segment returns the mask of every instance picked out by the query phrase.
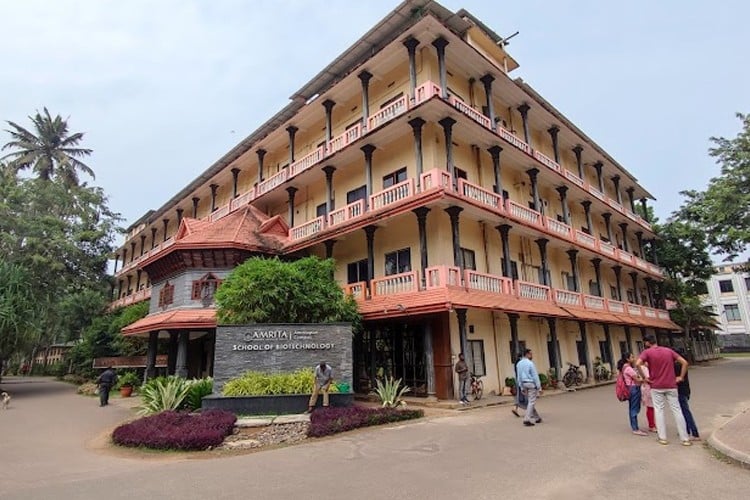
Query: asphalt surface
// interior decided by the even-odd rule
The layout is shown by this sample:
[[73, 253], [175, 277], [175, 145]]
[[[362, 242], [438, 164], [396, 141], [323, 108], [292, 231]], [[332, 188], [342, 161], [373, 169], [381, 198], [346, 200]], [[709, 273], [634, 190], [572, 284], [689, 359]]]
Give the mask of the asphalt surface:
[[[0, 412], [0, 499], [130, 499], [134, 498], [227, 499], [460, 499], [675, 498], [746, 499], [750, 490], [750, 471], [720, 457], [702, 442], [688, 448], [680, 445], [672, 419], [668, 416], [670, 446], [658, 445], [654, 436], [638, 437], [630, 434], [626, 404], [616, 401], [613, 385], [540, 399], [539, 408], [545, 422], [527, 429], [504, 405], [459, 412], [443, 411], [441, 415], [393, 426], [367, 429], [284, 448], [231, 457], [198, 459], [166, 453], [135, 454], [118, 452], [106, 445], [106, 433], [122, 420], [133, 415], [127, 400], [115, 399], [110, 407], [99, 408], [96, 400], [75, 395], [73, 388], [54, 381], [11, 379], [1, 385], [14, 396], [9, 410]], [[691, 367], [692, 409], [702, 435], [707, 438], [714, 430], [730, 428], [728, 435], [739, 432], [746, 436], [749, 427], [732, 431], [732, 418], [750, 407], [750, 390], [747, 385], [750, 358], [721, 360], [706, 366]]]

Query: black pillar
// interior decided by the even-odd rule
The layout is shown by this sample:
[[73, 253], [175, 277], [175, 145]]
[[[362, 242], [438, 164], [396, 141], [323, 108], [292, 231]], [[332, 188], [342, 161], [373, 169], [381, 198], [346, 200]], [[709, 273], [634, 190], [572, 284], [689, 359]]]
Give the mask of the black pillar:
[[363, 151], [365, 160], [365, 177], [366, 185], [367, 197], [365, 201], [366, 208], [370, 209], [369, 208], [369, 197], [373, 194], [372, 171], [372, 166], [373, 152], [375, 151], [376, 147], [370, 143], [359, 148]]
[[493, 165], [494, 184], [493, 189], [495, 193], [502, 196], [503, 190], [501, 173], [500, 160], [500, 154], [502, 150], [501, 146], [494, 145], [486, 150], [491, 154]]
[[566, 251], [570, 261], [571, 267], [571, 273], [573, 278], [574, 284], [574, 292], [580, 292], [581, 290], [577, 268], [577, 260], [578, 250], [572, 249]]
[[556, 125], [548, 129], [548, 133], [550, 134], [553, 149], [554, 161], [559, 164], [560, 162], [558, 136], [560, 130]]
[[637, 241], [638, 248], [640, 253], [640, 258], [646, 260], [645, 253], [643, 237], [643, 232], [641, 231], [636, 231], [635, 233]]
[[635, 351], [633, 351], [632, 340], [631, 331], [629, 326], [625, 325], [624, 328], [626, 338], [627, 350], [632, 353]]
[[124, 282], [125, 281], [121, 279], [119, 280], [118, 281], [118, 291], [117, 298], [123, 297], [122, 296], [123, 288]]
[[480, 78], [480, 81], [484, 84], [484, 88], [486, 99], [487, 116], [490, 120], [491, 126], [494, 130], [495, 124], [495, 120], [494, 107], [492, 97], [492, 84], [495, 79], [491, 74], [487, 74]]
[[601, 258], [592, 258], [591, 262], [594, 268], [595, 274], [595, 278], [597, 285], [597, 296], [604, 297], [601, 288]]
[[325, 109], [326, 135], [326, 149], [328, 144], [332, 139], [332, 110], [336, 103], [330, 99], [326, 99], [322, 104]]
[[158, 342], [158, 331], [150, 331], [149, 334], [149, 339], [147, 353], [147, 358], [145, 374], [146, 376], [146, 380], [148, 380], [156, 377], [156, 361]]
[[530, 109], [530, 105], [524, 103], [517, 108], [517, 109], [521, 115], [524, 137], [524, 141], [531, 147], [528, 119], [528, 112]]
[[295, 137], [298, 130], [296, 126], [291, 125], [286, 128], [286, 130], [288, 133], [289, 160], [289, 165], [295, 162]]
[[546, 246], [549, 240], [545, 238], [542, 238], [535, 240], [539, 248], [541, 262], [542, 284], [546, 286], [550, 286], [549, 279], [548, 263]]
[[612, 267], [615, 277], [617, 296], [617, 301], [622, 301], [621, 275], [622, 267], [618, 265]]
[[633, 289], [634, 303], [638, 305], [640, 304], [640, 300], [638, 291], [637, 282], [638, 276], [636, 272], [632, 272], [630, 273], [629, 273], [632, 281], [633, 287]]
[[629, 202], [631, 211], [635, 214], [635, 206], [634, 191], [634, 187], [630, 187], [626, 189], [626, 193], [628, 194]]
[[523, 355], [523, 352], [520, 352], [520, 348], [518, 330], [518, 323], [519, 315], [514, 313], [507, 313], [510, 325], [511, 337], [511, 342], [513, 354], [513, 358], [511, 361], [515, 362], [518, 355]]
[[526, 171], [530, 179], [532, 192], [534, 210], [540, 213], [541, 209], [541, 205], [539, 193], [538, 188], [538, 182], [537, 178], [539, 171], [537, 168], [533, 168]]
[[231, 172], [233, 176], [233, 186], [232, 197], [233, 199], [237, 197], [238, 195], [238, 179], [239, 173], [242, 171], [238, 168], [233, 168], [232, 167]]
[[426, 323], [424, 327], [424, 344], [427, 385], [427, 394], [429, 398], [435, 398], [436, 393], [435, 384], [435, 372], [433, 346], [432, 331], [430, 323]]
[[614, 356], [612, 343], [609, 325], [605, 323], [602, 323], [605, 335], [605, 339], [610, 363], [611, 363], [611, 368], [613, 372], [616, 368], [616, 364]]
[[585, 176], [583, 168], [582, 155], [583, 148], [579, 145], [578, 145], [571, 149], [574, 153], [576, 158], [576, 163], [577, 167], [578, 175], [582, 180], [585, 180]]
[[362, 100], [362, 129], [366, 131], [369, 114], [369, 82], [373, 75], [367, 71], [363, 70], [357, 75], [361, 82]]
[[323, 172], [325, 173], [326, 179], [326, 215], [330, 214], [334, 208], [333, 189], [333, 175], [336, 169], [335, 167], [329, 165], [322, 168]]
[[162, 220], [163, 224], [163, 241], [165, 241], [167, 240], [167, 236], [169, 220], [168, 218], [165, 218]]
[[447, 84], [447, 71], [445, 57], [445, 48], [449, 43], [445, 38], [439, 37], [432, 42], [432, 45], [436, 48], [438, 60], [439, 74], [441, 90], [441, 95], [443, 99], [447, 99], [448, 95]]
[[598, 184], [598, 190], [602, 193], [604, 193], [604, 188], [602, 172], [603, 165], [602, 162], [596, 162], [593, 166], [596, 172]]
[[145, 252], [145, 245], [146, 235], [144, 234], [143, 233], [140, 237], [140, 257], [142, 257]]
[[416, 117], [408, 122], [412, 129], [414, 137], [416, 168], [416, 179], [417, 187], [419, 190], [421, 183], [421, 176], [423, 172], [423, 160], [422, 137], [422, 130], [423, 126], [426, 122], [422, 118]]
[[157, 231], [158, 231], [156, 227], [152, 227], [151, 230], [151, 241], [152, 241], [151, 245], [151, 249], [154, 249], [156, 245], [156, 237]]
[[562, 214], [564, 221], [567, 225], [571, 225], [570, 215], [567, 202], [567, 196], [568, 186], [561, 186], [556, 188], [557, 192], [559, 193], [561, 206]]
[[456, 206], [452, 206], [444, 210], [450, 218], [453, 248], [454, 265], [460, 268], [462, 272], [464, 268], [463, 255], [461, 251], [460, 244], [459, 219], [459, 215], [464, 209]]
[[167, 375], [174, 375], [176, 371], [177, 362], [178, 342], [178, 332], [174, 331], [169, 331], [168, 355], [167, 356]]
[[602, 214], [603, 220], [604, 218], [606, 232], [608, 241], [613, 244], [613, 240], [611, 230], [611, 218], [612, 214], [608, 212], [606, 212]]
[[123, 258], [122, 260], [123, 264], [123, 268], [125, 267], [126, 263], [127, 256], [128, 252], [127, 248], [123, 248]]
[[136, 273], [135, 290], [136, 291], [140, 290], [139, 289], [140, 281], [141, 281], [142, 271], [141, 269], [137, 269]]
[[183, 378], [187, 378], [188, 374], [188, 369], [187, 365], [188, 359], [189, 331], [179, 331], [176, 370], [176, 376]]
[[367, 283], [369, 287], [371, 281], [374, 277], [374, 236], [377, 226], [371, 225], [363, 228], [366, 234], [367, 248], [367, 268], [368, 270]]
[[650, 307], [654, 308], [655, 306], [654, 291], [653, 287], [654, 283], [653, 279], [649, 278], [645, 278], [645, 282], [647, 290], [647, 295], [649, 306]]
[[580, 336], [581, 334], [581, 341], [584, 348], [585, 365], [586, 367], [587, 379], [591, 379], [593, 376], [593, 364], [591, 359], [587, 335], [586, 323], [583, 321], [578, 321]]
[[177, 222], [177, 226], [179, 227], [183, 218], [184, 210], [183, 208], [178, 208], [177, 210], [176, 208]]
[[622, 198], [620, 190], [620, 175], [616, 175], [611, 178], [611, 179], [613, 183], [616, 197], [616, 201], [621, 204], [622, 204]]
[[453, 178], [453, 183], [454, 190], [457, 186], [457, 180], [455, 175], [453, 163], [452, 142], [452, 127], [457, 122], [453, 118], [448, 117], [441, 119], [438, 123], [444, 128], [444, 135], [446, 155], [446, 170], [450, 173]]
[[130, 262], [132, 263], [135, 259], [135, 250], [136, 244], [135, 242], [131, 242], [131, 257]]
[[285, 188], [288, 194], [288, 224], [290, 228], [294, 227], [294, 218], [295, 212], [294, 207], [295, 199], [295, 195], [298, 190], [296, 187], [290, 187]]
[[460, 345], [461, 351], [465, 355], [465, 360], [469, 366], [472, 366], [471, 354], [468, 348], [467, 331], [466, 326], [467, 312], [467, 308], [457, 308], [456, 311], [459, 333]]
[[581, 202], [584, 209], [586, 222], [588, 233], [590, 236], [593, 232], [593, 225], [591, 215], [591, 201], [586, 200]]
[[628, 224], [626, 223], [620, 223], [619, 225], [621, 229], [622, 236], [623, 242], [622, 241], [623, 250], [627, 252], [629, 252], [629, 248], [627, 238], [627, 232]]
[[262, 149], [258, 149], [256, 152], [258, 159], [259, 164], [258, 169], [258, 183], [264, 182], [264, 158], [266, 154], [266, 150]]
[[426, 269], [428, 265], [427, 232], [426, 231], [426, 219], [430, 209], [426, 207], [420, 207], [413, 210], [417, 218], [420, 249], [420, 265], [422, 286], [426, 285]]
[[503, 276], [513, 280], [510, 254], [509, 233], [511, 226], [506, 224], [503, 224], [495, 227], [500, 232], [503, 258], [502, 267]]
[[641, 198], [640, 201], [642, 213], [642, 217], [645, 221], [649, 222], [648, 211], [647, 201], [646, 198]]
[[336, 242], [336, 240], [324, 240], [326, 260], [327, 259], [329, 259], [333, 257], [333, 251], [334, 245]]
[[410, 94], [411, 102], [413, 103], [415, 99], [415, 95], [417, 79], [416, 62], [416, 49], [420, 42], [415, 38], [410, 36], [405, 40], [403, 41], [403, 45], [407, 48], [409, 64], [410, 88]]
[[192, 217], [197, 219], [198, 207], [200, 199], [199, 197], [193, 197], [192, 200], [192, 204], [193, 208]]
[[210, 211], [212, 212], [216, 210], [217, 209], [216, 205], [216, 201], [218, 188], [218, 184], [212, 184], [208, 187], [210, 187], [211, 193], [211, 207]]
[[552, 317], [547, 318], [549, 328], [550, 336], [551, 341], [553, 345], [553, 350], [552, 350], [554, 359], [550, 359], [550, 365], [555, 368], [555, 375], [558, 381], [562, 381], [561, 372], [561, 359], [556, 329], [556, 318]]

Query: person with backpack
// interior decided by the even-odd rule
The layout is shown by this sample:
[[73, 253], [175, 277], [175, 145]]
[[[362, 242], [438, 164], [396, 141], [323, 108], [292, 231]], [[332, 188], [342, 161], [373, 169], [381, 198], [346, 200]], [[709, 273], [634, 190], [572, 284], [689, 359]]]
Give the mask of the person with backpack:
[[[619, 373], [616, 388], [618, 399], [629, 402], [629, 406], [628, 410], [631, 429], [633, 434], [639, 436], [647, 436], [648, 434], [640, 429], [638, 425], [638, 416], [641, 405], [641, 390], [640, 385], [642, 380], [634, 368], [635, 358], [631, 352], [625, 352], [617, 365]], [[628, 397], [622, 400], [626, 392]]]

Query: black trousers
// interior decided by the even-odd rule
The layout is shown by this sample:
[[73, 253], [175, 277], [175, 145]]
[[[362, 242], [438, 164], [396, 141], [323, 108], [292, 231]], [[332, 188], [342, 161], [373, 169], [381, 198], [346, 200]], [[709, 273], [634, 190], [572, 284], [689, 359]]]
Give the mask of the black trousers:
[[100, 407], [108, 404], [109, 395], [111, 388], [111, 384], [100, 384], [99, 389]]

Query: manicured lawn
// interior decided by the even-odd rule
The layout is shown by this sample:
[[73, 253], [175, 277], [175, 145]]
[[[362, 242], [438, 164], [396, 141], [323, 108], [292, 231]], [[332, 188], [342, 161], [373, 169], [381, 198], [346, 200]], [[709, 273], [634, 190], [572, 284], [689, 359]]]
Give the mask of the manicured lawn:
[[735, 358], [741, 358], [750, 357], [750, 352], [742, 352], [738, 353], [722, 353], [721, 355], [722, 357]]

